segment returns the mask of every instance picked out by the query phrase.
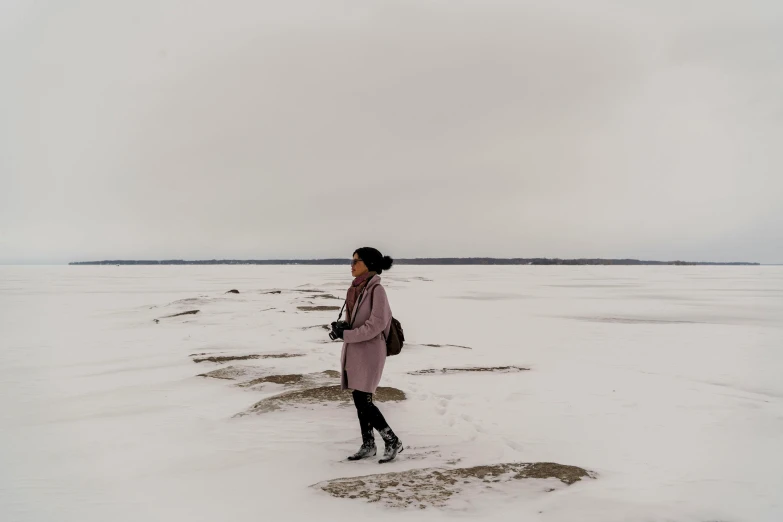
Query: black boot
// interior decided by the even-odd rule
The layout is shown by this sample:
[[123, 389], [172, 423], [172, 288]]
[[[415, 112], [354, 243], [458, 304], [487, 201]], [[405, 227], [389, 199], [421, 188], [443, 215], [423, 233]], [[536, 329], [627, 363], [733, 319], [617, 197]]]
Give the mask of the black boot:
[[385, 463], [393, 461], [399, 453], [403, 452], [404, 448], [400, 440], [393, 432], [390, 427], [388, 427], [380, 431], [380, 433], [385, 442], [385, 446], [384, 457], [379, 460], [379, 463]]
[[370, 444], [363, 443], [359, 450], [355, 454], [348, 457], [348, 461], [355, 461], [373, 457], [377, 455], [377, 449], [374, 442]]
[[374, 457], [377, 452], [372, 425], [364, 416], [361, 411], [359, 417], [363, 443], [358, 452], [348, 457], [349, 462]]

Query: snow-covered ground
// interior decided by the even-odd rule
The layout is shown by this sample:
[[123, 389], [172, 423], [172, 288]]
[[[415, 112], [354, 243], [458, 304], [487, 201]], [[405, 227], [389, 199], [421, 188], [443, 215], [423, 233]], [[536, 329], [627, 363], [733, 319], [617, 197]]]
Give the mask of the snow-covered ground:
[[[398, 461], [383, 467], [372, 461], [349, 463], [342, 460], [360, 444], [354, 409], [330, 404], [234, 417], [260, 400], [285, 390], [281, 384], [241, 388], [233, 381], [196, 376], [231, 364], [264, 374], [306, 374], [338, 369], [340, 343], [330, 343], [321, 325], [335, 319], [336, 312], [303, 312], [297, 306], [342, 304], [293, 290], [319, 289], [342, 297], [350, 279], [348, 267], [187, 266], [189, 267], [0, 267], [0, 521], [101, 521], [332, 520], [440, 520], [447, 518], [528, 521], [633, 522], [637, 521], [772, 522], [783, 520], [783, 267], [397, 267], [383, 276], [395, 315], [403, 322], [408, 343], [401, 355], [388, 360], [382, 385], [403, 389], [408, 400], [381, 404], [381, 409], [407, 446]], [[486, 494], [462, 494], [445, 508], [402, 510], [332, 496], [308, 486], [330, 479], [430, 467], [460, 467], [509, 462], [552, 462], [583, 467], [598, 476], [548, 493], [523, 481]], [[531, 370], [505, 373], [410, 374], [423, 369], [513, 365]], [[193, 353], [229, 355], [300, 353], [302, 357], [193, 363]], [[163, 316], [194, 309], [200, 313], [153, 321]]]

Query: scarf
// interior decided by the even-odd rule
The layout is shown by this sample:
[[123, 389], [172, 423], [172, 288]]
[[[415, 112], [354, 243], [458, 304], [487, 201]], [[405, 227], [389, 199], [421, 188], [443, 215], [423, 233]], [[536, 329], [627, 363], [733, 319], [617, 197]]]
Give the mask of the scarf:
[[368, 272], [355, 278], [351, 286], [348, 291], [346, 299], [346, 307], [347, 311], [346, 320], [350, 325], [354, 308], [359, 297], [371, 278], [378, 274], [375, 272]]

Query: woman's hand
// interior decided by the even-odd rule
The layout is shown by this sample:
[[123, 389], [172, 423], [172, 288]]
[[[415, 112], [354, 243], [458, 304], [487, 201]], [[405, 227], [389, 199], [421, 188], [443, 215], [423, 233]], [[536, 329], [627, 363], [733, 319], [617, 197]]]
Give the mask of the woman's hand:
[[332, 329], [328, 336], [333, 340], [339, 339], [343, 339], [343, 335], [345, 330], [350, 330], [350, 325], [343, 321], [337, 321], [331, 323]]

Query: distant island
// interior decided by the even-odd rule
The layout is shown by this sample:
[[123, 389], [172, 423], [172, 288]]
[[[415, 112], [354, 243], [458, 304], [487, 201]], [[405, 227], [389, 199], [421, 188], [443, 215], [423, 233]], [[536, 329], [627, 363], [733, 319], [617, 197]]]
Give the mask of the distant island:
[[[761, 263], [749, 262], [700, 262], [678, 261], [656, 261], [629, 259], [600, 259], [594, 258], [572, 259], [546, 258], [414, 258], [412, 259], [395, 259], [395, 264], [400, 265], [660, 265], [683, 266], [757, 266]], [[72, 262], [68, 265], [344, 265], [350, 262], [346, 259], [254, 260], [234, 260], [226, 259], [220, 260], [113, 260]]]

